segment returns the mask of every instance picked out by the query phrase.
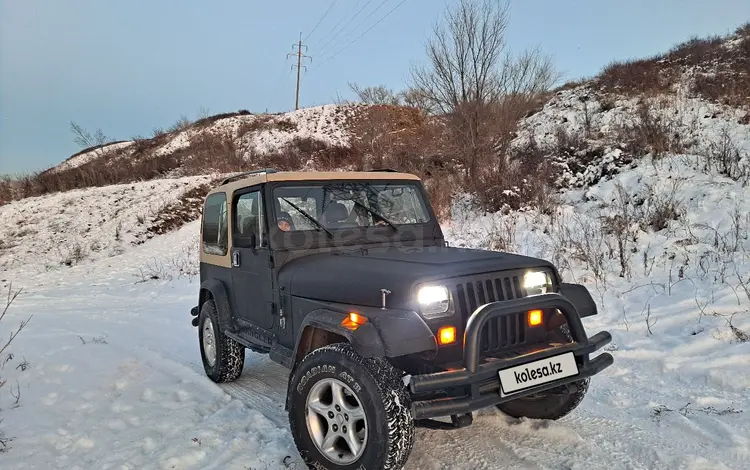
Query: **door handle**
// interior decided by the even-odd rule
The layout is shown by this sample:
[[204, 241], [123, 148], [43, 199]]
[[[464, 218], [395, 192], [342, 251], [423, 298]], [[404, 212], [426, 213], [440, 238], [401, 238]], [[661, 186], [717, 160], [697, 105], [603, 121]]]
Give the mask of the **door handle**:
[[240, 265], [240, 252], [238, 251], [233, 251], [232, 254], [232, 263], [233, 267], [239, 267]]

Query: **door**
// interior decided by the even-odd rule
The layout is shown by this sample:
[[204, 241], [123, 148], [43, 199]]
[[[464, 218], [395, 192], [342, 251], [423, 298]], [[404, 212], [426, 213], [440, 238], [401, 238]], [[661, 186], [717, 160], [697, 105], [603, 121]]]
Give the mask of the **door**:
[[272, 301], [273, 295], [271, 255], [266, 238], [264, 215], [260, 187], [254, 190], [235, 195], [233, 203], [233, 220], [232, 279], [235, 310], [240, 319], [266, 330], [270, 330], [273, 326]]

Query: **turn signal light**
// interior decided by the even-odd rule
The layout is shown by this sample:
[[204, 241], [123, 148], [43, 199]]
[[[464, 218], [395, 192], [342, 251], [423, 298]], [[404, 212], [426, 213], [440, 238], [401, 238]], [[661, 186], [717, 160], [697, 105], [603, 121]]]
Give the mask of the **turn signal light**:
[[350, 312], [346, 318], [342, 321], [341, 325], [346, 328], [353, 330], [356, 330], [359, 326], [364, 325], [368, 321], [366, 317], [359, 314], [355, 312]]
[[529, 326], [537, 326], [542, 324], [543, 320], [543, 311], [538, 309], [536, 310], [532, 310], [528, 311], [528, 322]]
[[444, 326], [439, 329], [438, 334], [438, 341], [440, 345], [447, 345], [456, 342], [456, 327], [452, 326]]

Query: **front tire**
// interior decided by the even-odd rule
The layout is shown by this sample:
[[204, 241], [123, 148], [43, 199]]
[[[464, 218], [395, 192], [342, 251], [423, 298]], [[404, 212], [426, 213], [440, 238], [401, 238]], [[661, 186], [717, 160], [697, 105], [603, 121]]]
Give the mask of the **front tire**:
[[[558, 420], [573, 411], [582, 401], [588, 390], [590, 379], [586, 378], [573, 382], [576, 390], [572, 392], [551, 390], [499, 404], [497, 408], [504, 413], [515, 418], [523, 418], [553, 420]], [[574, 341], [566, 324], [549, 334], [553, 341], [564, 343]]]
[[347, 343], [337, 343], [320, 348], [307, 355], [292, 373], [287, 399], [291, 432], [301, 456], [309, 468], [321, 468], [343, 470], [386, 468], [395, 470], [403, 468], [412, 450], [414, 441], [414, 424], [411, 412], [411, 399], [402, 380], [402, 374], [383, 358], [363, 358]]
[[213, 381], [218, 383], [235, 381], [241, 374], [244, 366], [245, 351], [243, 346], [224, 334], [218, 316], [216, 306], [213, 300], [209, 299], [203, 303], [199, 316], [199, 341], [202, 360], [206, 375]]

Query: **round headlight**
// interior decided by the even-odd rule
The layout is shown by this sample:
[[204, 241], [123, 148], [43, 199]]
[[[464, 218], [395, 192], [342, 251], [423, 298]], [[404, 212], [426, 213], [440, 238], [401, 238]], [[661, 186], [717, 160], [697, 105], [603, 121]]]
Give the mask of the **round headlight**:
[[448, 312], [450, 305], [450, 294], [448, 290], [445, 286], [425, 286], [419, 289], [417, 296], [418, 303], [420, 304], [421, 313], [426, 317], [435, 317]]

